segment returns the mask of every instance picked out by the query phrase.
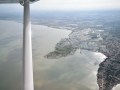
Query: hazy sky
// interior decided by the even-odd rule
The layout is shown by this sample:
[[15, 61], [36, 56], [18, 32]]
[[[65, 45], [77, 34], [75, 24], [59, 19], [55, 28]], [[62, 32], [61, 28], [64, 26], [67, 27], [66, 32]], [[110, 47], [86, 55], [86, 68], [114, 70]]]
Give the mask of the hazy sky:
[[[120, 8], [120, 0], [41, 0], [31, 5], [31, 9], [36, 10], [89, 10], [93, 9], [91, 10], [96, 9], [94, 10], [99, 9], [114, 9], [118, 8], [116, 9]], [[9, 9], [14, 9], [12, 8], [17, 9], [21, 9], [19, 8], [23, 9], [22, 8], [21, 6], [17, 4], [18, 5], [13, 4], [15, 5], [7, 5], [1, 4], [0, 7], [0, 9], [6, 9], [4, 8]]]
[[79, 9], [77, 10], [81, 9], [79, 10], [84, 9], [105, 9], [103, 8], [107, 9], [116, 8], [120, 8], [120, 0], [43, 0], [39, 1], [39, 2], [32, 5], [33, 8], [38, 9], [64, 9], [62, 10], [67, 9]]

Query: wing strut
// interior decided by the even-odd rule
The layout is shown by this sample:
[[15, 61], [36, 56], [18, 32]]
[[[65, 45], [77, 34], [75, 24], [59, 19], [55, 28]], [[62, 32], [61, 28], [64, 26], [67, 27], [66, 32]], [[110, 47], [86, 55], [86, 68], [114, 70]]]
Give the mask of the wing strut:
[[21, 90], [34, 90], [33, 79], [33, 69], [32, 54], [32, 50], [31, 35], [31, 28], [30, 13], [30, 9], [29, 0], [24, 0], [24, 19], [23, 34], [23, 89]]

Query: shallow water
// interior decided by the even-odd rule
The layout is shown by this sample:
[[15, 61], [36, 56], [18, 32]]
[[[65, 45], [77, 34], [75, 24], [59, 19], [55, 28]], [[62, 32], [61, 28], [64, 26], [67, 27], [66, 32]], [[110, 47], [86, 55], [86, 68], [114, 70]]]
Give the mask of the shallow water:
[[[62, 58], [58, 59], [48, 59], [44, 58], [45, 55], [54, 50], [55, 45], [63, 38], [68, 38], [68, 36], [71, 32], [72, 31], [57, 29], [51, 28], [46, 26], [36, 25], [32, 25], [32, 37], [33, 55], [34, 75], [34, 82], [35, 90], [98, 90], [97, 79], [96, 75], [99, 64], [101, 62], [106, 58], [103, 54], [96, 52], [91, 52], [86, 50], [82, 50], [80, 54], [80, 50], [77, 50], [74, 55], [70, 55], [67, 57]], [[22, 25], [21, 23], [17, 23], [13, 21], [0, 21], [0, 90], [21, 90], [22, 76]]]

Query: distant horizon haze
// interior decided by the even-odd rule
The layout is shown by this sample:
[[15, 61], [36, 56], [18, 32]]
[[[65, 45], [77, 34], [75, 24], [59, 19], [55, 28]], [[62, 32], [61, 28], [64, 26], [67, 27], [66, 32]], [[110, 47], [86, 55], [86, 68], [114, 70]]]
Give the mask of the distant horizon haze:
[[[59, 10], [57, 11], [61, 10], [59, 11], [64, 10], [107, 10], [116, 9], [120, 9], [120, 0], [41, 0], [35, 3], [31, 4], [31, 10]], [[17, 10], [22, 10], [23, 8], [24, 7], [19, 4], [1, 4], [0, 6], [0, 10], [12, 10], [10, 11]]]

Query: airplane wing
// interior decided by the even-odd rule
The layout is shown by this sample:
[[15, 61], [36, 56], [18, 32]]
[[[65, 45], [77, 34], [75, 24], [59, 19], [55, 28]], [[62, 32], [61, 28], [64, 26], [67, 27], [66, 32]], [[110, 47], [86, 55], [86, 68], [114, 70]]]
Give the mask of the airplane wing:
[[[24, 4], [24, 0], [0, 0], [0, 4], [4, 4], [11, 3], [20, 3], [22, 6]], [[30, 4], [36, 2], [40, 0], [27, 0], [30, 1]]]
[[8, 3], [20, 3], [20, 0], [0, 0], [0, 3], [5, 3], [3, 4]]

